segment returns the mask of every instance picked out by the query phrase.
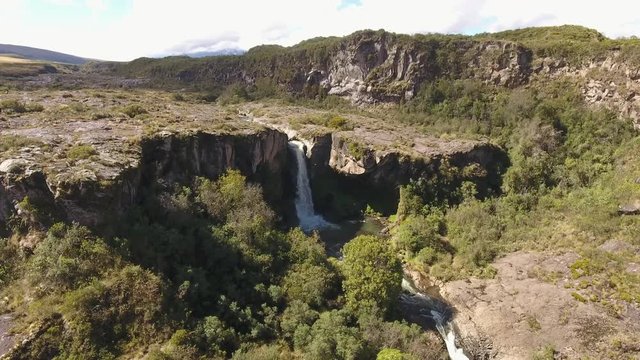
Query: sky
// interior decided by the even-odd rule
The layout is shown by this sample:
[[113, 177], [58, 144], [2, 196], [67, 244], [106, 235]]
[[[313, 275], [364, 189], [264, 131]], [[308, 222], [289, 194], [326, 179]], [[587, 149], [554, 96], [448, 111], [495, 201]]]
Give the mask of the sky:
[[232, 48], [247, 49], [260, 44], [277, 44], [288, 46], [316, 36], [341, 36], [363, 29], [383, 29], [394, 32], [411, 34], [435, 32], [471, 34], [532, 26], [575, 24], [594, 28], [610, 37], [640, 36], [640, 0], [610, 0], [606, 1], [576, 0], [289, 0], [178, 0], [0, 0], [0, 43], [37, 47], [95, 59], [125, 61], [144, 56], [162, 56]]

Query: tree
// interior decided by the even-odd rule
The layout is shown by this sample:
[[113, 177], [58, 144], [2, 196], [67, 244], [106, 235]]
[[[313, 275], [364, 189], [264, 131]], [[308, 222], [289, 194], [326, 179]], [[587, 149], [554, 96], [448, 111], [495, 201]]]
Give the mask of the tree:
[[374, 310], [375, 308], [387, 314], [401, 291], [402, 271], [401, 263], [384, 240], [374, 236], [358, 236], [345, 245], [344, 250], [343, 270], [345, 278], [343, 285], [348, 307], [357, 312]]
[[317, 319], [319, 315], [318, 312], [310, 308], [308, 304], [294, 299], [283, 312], [280, 322], [280, 327], [285, 339], [292, 341], [295, 333], [298, 328], [302, 326], [305, 326], [310, 328]]
[[385, 348], [379, 352], [376, 358], [376, 360], [412, 360], [416, 359], [416, 358], [410, 355], [403, 353], [399, 350], [395, 349]]
[[305, 359], [315, 360], [332, 359], [344, 360], [361, 358], [365, 349], [364, 344], [357, 329], [354, 325], [351, 317], [345, 310], [333, 310], [322, 313], [317, 321], [310, 327], [303, 325], [297, 329], [294, 341], [296, 349], [302, 351], [305, 355]]
[[327, 298], [329, 293], [333, 287], [334, 281], [333, 273], [326, 266], [314, 265], [306, 263], [294, 266], [288, 273], [284, 279], [284, 287], [288, 300], [299, 300], [312, 306], [319, 307], [323, 305]]
[[103, 240], [95, 237], [87, 228], [76, 224], [69, 226], [57, 222], [50, 229], [46, 238], [36, 249], [33, 257], [28, 265], [28, 275], [32, 283], [38, 285], [39, 292], [45, 293], [58, 292], [74, 289], [96, 277], [116, 264], [117, 258]]

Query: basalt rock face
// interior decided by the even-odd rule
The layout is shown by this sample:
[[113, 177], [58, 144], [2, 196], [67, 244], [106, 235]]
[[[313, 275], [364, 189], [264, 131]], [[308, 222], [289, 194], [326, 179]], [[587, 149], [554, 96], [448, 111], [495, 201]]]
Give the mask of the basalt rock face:
[[274, 130], [265, 130], [254, 134], [244, 135], [223, 135], [200, 132], [185, 136], [178, 136], [168, 133], [162, 133], [149, 139], [142, 144], [142, 183], [146, 185], [161, 183], [189, 183], [194, 177], [199, 176], [215, 179], [228, 169], [237, 169], [251, 180], [259, 182], [273, 191], [266, 194], [275, 199], [280, 198], [283, 194], [280, 176], [285, 174], [287, 157], [287, 135]]
[[572, 79], [580, 84], [584, 101], [593, 107], [603, 107], [618, 113], [620, 117], [630, 118], [636, 129], [640, 129], [640, 68], [624, 59], [619, 51], [612, 51], [608, 56], [579, 63], [570, 63], [561, 58], [554, 58], [550, 57], [535, 59], [532, 64], [532, 81], [545, 81], [549, 79], [564, 78]]
[[43, 227], [52, 221], [67, 220], [94, 227], [106, 224], [120, 216], [140, 201], [143, 193], [151, 189], [169, 190], [177, 184], [190, 184], [197, 176], [216, 178], [228, 169], [239, 169], [249, 180], [260, 182], [263, 186], [266, 198], [274, 202], [282, 198], [287, 166], [287, 135], [274, 130], [264, 129], [252, 133], [240, 134], [219, 134], [203, 132], [187, 133], [177, 133], [161, 132], [141, 140], [136, 153], [127, 155], [131, 157], [131, 166], [112, 169], [107, 173], [91, 173], [86, 176], [77, 176], [72, 180], [59, 180], [65, 178], [46, 169], [46, 165], [28, 161], [21, 167], [8, 172], [0, 172], [0, 224], [7, 224], [12, 217], [19, 220], [28, 222], [31, 227]]
[[343, 41], [325, 66], [318, 65], [310, 72], [307, 81], [310, 86], [317, 82], [330, 94], [334, 94], [350, 98], [354, 102], [374, 103], [378, 101], [393, 102], [412, 99], [422, 82], [435, 80], [442, 77], [455, 78], [473, 78], [497, 85], [512, 87], [524, 84], [528, 79], [532, 57], [530, 51], [513, 43], [498, 41], [449, 40], [445, 41], [422, 41], [418, 38], [413, 38], [409, 41], [404, 41], [391, 34], [385, 33], [380, 34], [364, 32]]
[[372, 205], [383, 213], [389, 214], [394, 212], [398, 203], [398, 189], [412, 180], [422, 179], [433, 182], [429, 186], [437, 187], [446, 185], [458, 186], [464, 181], [474, 182], [480, 196], [499, 193], [501, 184], [501, 176], [509, 163], [508, 156], [502, 148], [487, 142], [473, 141], [453, 141], [440, 144], [433, 142], [430, 148], [420, 148], [410, 153], [393, 150], [377, 150], [364, 144], [360, 144], [354, 147], [351, 139], [346, 139], [339, 132], [317, 137], [311, 141], [312, 145], [308, 151], [311, 179], [316, 207], [322, 212], [340, 214], [342, 210], [334, 208], [342, 195], [346, 195], [355, 208]]
[[312, 39], [290, 48], [270, 45], [256, 47], [241, 56], [193, 60], [185, 58], [157, 59], [139, 59], [127, 64], [103, 64], [97, 71], [117, 73], [132, 77], [142, 77], [161, 87], [168, 86], [183, 87], [197, 84], [209, 87], [220, 87], [236, 83], [253, 84], [260, 79], [271, 79], [290, 92], [312, 96], [322, 93], [334, 94], [350, 99], [355, 103], [395, 102], [413, 97], [422, 83], [444, 77], [452, 79], [471, 78], [502, 86], [513, 87], [526, 83], [531, 72], [532, 55], [530, 50], [513, 42], [497, 40], [477, 40], [466, 37], [446, 36], [439, 37], [401, 35], [380, 31], [366, 30], [341, 38]]

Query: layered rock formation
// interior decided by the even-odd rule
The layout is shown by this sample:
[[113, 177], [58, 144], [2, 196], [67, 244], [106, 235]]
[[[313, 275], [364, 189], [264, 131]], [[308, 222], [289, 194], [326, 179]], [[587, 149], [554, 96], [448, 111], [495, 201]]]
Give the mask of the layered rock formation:
[[[243, 113], [247, 114], [247, 119], [286, 133], [289, 137], [303, 142], [309, 162], [309, 170], [316, 208], [325, 215], [336, 219], [357, 215], [368, 205], [372, 205], [376, 210], [388, 215], [394, 213], [398, 204], [400, 186], [419, 179], [429, 182], [429, 187], [456, 202], [459, 195], [456, 191], [461, 182], [469, 181], [474, 184], [480, 196], [500, 193], [501, 176], [510, 163], [505, 149], [486, 140], [444, 139], [417, 133], [409, 127], [396, 123], [386, 125], [377, 120], [363, 116], [347, 115], [351, 129], [334, 129], [308, 122], [300, 125], [295, 119], [318, 116], [316, 112], [302, 108], [292, 107], [285, 109], [259, 107], [262, 117], [253, 117], [254, 106], [248, 104]], [[294, 131], [291, 124], [297, 124]]]
[[253, 134], [235, 135], [221, 135], [204, 132], [188, 134], [159, 133], [142, 140], [138, 151], [130, 166], [114, 169], [108, 173], [99, 173], [88, 169], [73, 179], [65, 179], [63, 174], [54, 172], [44, 164], [27, 161], [22, 169], [14, 167], [9, 172], [0, 172], [0, 222], [6, 222], [15, 210], [17, 214], [32, 217], [23, 200], [27, 198], [41, 207], [45, 205], [55, 212], [57, 217], [87, 225], [95, 226], [107, 220], [106, 216], [123, 214], [127, 209], [137, 203], [141, 192], [155, 186], [165, 186], [177, 183], [187, 184], [197, 176], [216, 178], [228, 168], [238, 169], [252, 180], [264, 182], [268, 179], [281, 182], [268, 184], [275, 193], [268, 194], [273, 199], [282, 196], [282, 180], [277, 177], [285, 177], [286, 159], [286, 135], [272, 130], [263, 130]]
[[[87, 121], [80, 124], [53, 125], [41, 123], [36, 130], [31, 122], [12, 128], [10, 136], [19, 137], [29, 135], [32, 142], [38, 139], [43, 142], [7, 152], [0, 157], [0, 224], [13, 225], [21, 221], [37, 227], [54, 221], [65, 220], [95, 227], [113, 221], [139, 202], [144, 191], [170, 190], [177, 185], [190, 185], [197, 176], [216, 178], [227, 169], [238, 169], [251, 180], [262, 183], [266, 198], [274, 203], [282, 199], [284, 184], [287, 179], [287, 136], [280, 132], [246, 123], [245, 128], [226, 131], [210, 129], [204, 123], [200, 128], [192, 129], [187, 128], [159, 131], [143, 134], [139, 124], [110, 121]], [[70, 154], [77, 146], [91, 149], [90, 157], [74, 158]], [[68, 126], [76, 127], [70, 132]]]

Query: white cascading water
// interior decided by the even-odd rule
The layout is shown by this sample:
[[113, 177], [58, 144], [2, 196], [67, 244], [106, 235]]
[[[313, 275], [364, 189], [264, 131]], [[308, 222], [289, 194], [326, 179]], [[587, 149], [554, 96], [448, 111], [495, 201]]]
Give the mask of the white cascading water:
[[437, 330], [443, 339], [445, 343], [449, 356], [451, 360], [470, 360], [464, 353], [462, 348], [458, 348], [455, 343], [456, 341], [456, 334], [451, 324], [445, 317], [443, 313], [436, 310], [437, 306], [435, 301], [434, 301], [428, 296], [418, 291], [410, 282], [403, 278], [402, 281], [402, 288], [422, 300], [423, 302], [431, 304], [429, 307], [430, 312], [430, 316], [435, 322]]
[[303, 231], [308, 232], [334, 227], [334, 225], [325, 220], [323, 217], [315, 213], [314, 208], [311, 190], [308, 177], [306, 163], [306, 158], [304, 150], [304, 145], [301, 141], [289, 141], [288, 146], [294, 154], [297, 163], [296, 190], [295, 206], [297, 216], [299, 220], [299, 224]]

